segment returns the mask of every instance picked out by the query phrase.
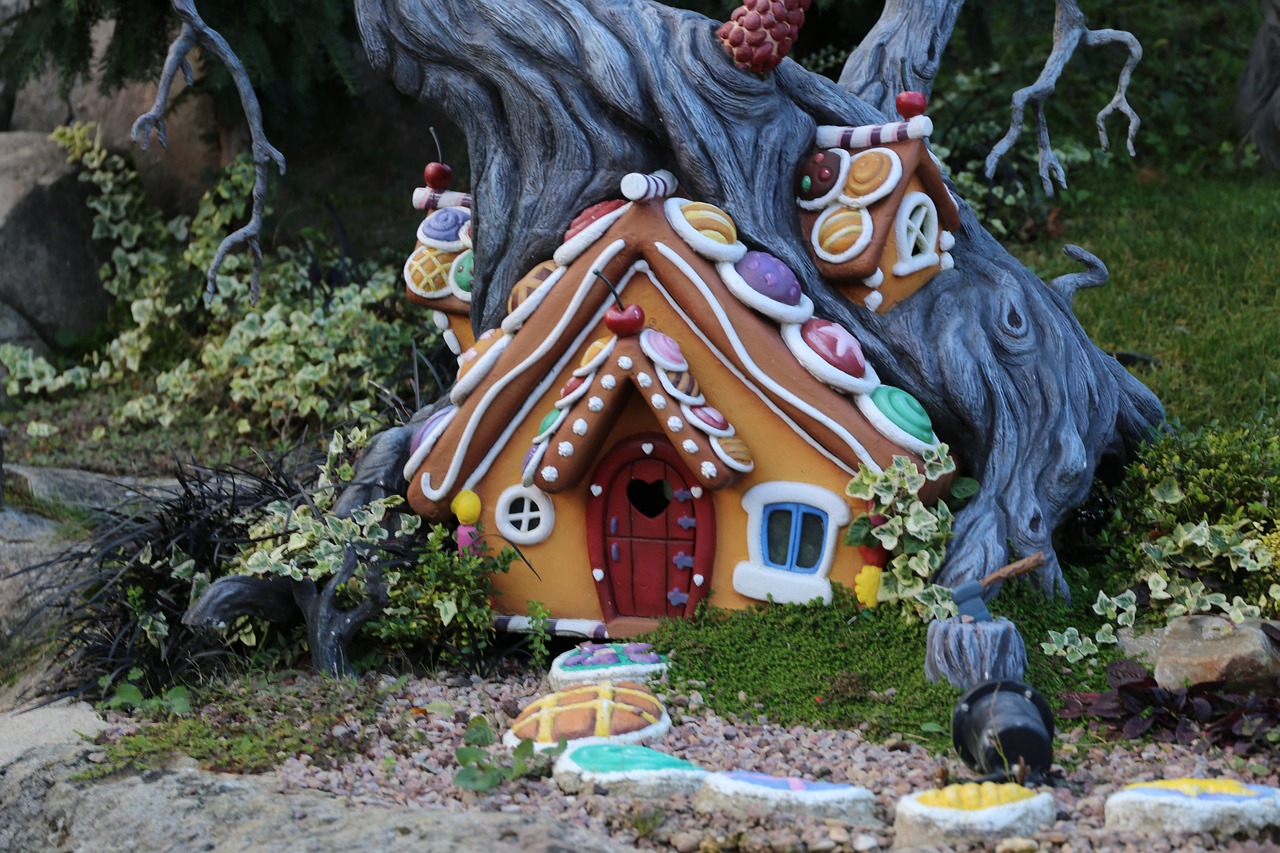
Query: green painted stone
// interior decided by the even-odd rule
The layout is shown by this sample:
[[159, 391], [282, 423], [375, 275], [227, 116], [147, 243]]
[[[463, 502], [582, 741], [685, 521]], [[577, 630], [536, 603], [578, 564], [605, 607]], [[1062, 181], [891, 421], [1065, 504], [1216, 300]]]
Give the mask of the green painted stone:
[[474, 271], [474, 253], [469, 250], [459, 256], [454, 262], [452, 269], [453, 278], [458, 288], [467, 293], [471, 293]]
[[933, 431], [931, 421], [928, 414], [917, 400], [907, 392], [901, 389], [881, 384], [871, 395], [871, 399], [879, 410], [893, 423], [909, 435], [923, 442], [929, 443], [933, 441]]
[[621, 773], [625, 772], [674, 770], [698, 773], [702, 769], [691, 763], [642, 746], [610, 744], [599, 744], [580, 747], [572, 752], [572, 761], [585, 771], [595, 773]]

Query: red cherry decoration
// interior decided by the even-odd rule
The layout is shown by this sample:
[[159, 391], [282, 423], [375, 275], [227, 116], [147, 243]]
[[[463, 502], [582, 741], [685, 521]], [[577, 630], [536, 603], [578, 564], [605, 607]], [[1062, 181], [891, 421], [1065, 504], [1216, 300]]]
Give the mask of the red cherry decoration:
[[918, 91], [904, 91], [897, 95], [895, 101], [895, 106], [902, 118], [909, 119], [924, 114], [927, 106], [927, 100], [924, 94]]
[[423, 175], [427, 186], [438, 191], [444, 191], [451, 185], [453, 178], [453, 169], [446, 164], [438, 162], [430, 162], [424, 169]]
[[621, 337], [628, 337], [637, 335], [645, 326], [645, 314], [642, 308], [637, 304], [632, 304], [621, 308], [615, 306], [610, 308], [606, 311], [604, 321], [607, 328], [615, 334]]

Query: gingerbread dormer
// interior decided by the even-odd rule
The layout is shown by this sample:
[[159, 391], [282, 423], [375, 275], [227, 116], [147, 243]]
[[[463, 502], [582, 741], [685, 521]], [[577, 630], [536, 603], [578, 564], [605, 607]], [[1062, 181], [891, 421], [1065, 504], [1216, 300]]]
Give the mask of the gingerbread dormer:
[[428, 187], [415, 190], [414, 206], [427, 212], [417, 231], [417, 242], [403, 269], [407, 298], [416, 304], [431, 308], [433, 321], [442, 334], [447, 345], [455, 355], [460, 355], [475, 342], [470, 321], [471, 288], [473, 269], [471, 195], [441, 190]]
[[881, 314], [926, 284], [938, 272], [951, 268], [952, 231], [960, 226], [957, 208], [925, 143], [933, 124], [922, 112], [923, 98], [898, 97], [905, 122], [855, 127], [822, 126], [817, 129], [815, 153], [803, 164], [797, 182], [797, 201], [808, 246], [823, 277], [850, 298]]

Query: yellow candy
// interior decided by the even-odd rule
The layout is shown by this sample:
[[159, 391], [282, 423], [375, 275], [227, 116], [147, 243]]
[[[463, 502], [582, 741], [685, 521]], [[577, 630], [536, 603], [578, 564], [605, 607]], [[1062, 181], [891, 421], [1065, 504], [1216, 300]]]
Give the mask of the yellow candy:
[[922, 805], [939, 808], [973, 811], [1019, 802], [1034, 797], [1035, 793], [1023, 786], [1011, 783], [1003, 784], [986, 782], [957, 784], [923, 793], [916, 800]]
[[1258, 796], [1257, 793], [1238, 781], [1229, 779], [1210, 779], [1180, 778], [1176, 779], [1133, 783], [1127, 786], [1126, 790], [1138, 790], [1151, 788], [1176, 791], [1190, 797], [1195, 797], [1206, 794], [1214, 794], [1240, 796]]
[[859, 603], [868, 608], [874, 607], [878, 600], [878, 594], [880, 586], [881, 576], [883, 572], [881, 568], [873, 565], [865, 565], [856, 577], [854, 583], [856, 596]]
[[473, 490], [463, 490], [451, 501], [450, 508], [461, 524], [472, 525], [479, 520], [481, 509], [481, 502], [479, 497]]

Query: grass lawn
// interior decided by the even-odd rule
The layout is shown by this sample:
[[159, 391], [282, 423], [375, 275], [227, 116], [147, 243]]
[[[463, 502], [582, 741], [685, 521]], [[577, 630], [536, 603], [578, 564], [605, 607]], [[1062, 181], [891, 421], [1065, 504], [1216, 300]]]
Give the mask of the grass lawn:
[[1065, 233], [1012, 251], [1045, 279], [1076, 269], [1060, 252], [1063, 243], [1077, 243], [1106, 262], [1112, 275], [1108, 286], [1079, 292], [1075, 308], [1084, 328], [1101, 348], [1144, 354], [1156, 360], [1157, 365], [1137, 369], [1137, 375], [1162, 399], [1171, 417], [1193, 427], [1219, 419], [1226, 424], [1245, 420], [1264, 409], [1274, 412], [1280, 400], [1280, 192], [1280, 175], [1207, 180], [1163, 178], [1141, 182], [1135, 174], [1116, 171], [1114, 182], [1100, 186], [1066, 218]]

